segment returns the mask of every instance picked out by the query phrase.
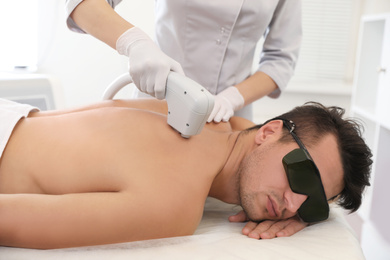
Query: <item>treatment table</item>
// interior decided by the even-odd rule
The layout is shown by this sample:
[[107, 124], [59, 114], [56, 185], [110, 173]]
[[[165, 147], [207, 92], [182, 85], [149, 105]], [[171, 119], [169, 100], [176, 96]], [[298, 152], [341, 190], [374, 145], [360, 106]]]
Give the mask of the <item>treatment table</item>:
[[101, 260], [158, 259], [163, 260], [184, 259], [189, 260], [194, 259], [221, 259], [225, 260], [234, 259], [259, 259], [266, 260], [271, 259], [302, 260], [326, 259], [333, 260], [365, 260], [357, 238], [353, 231], [346, 221], [342, 209], [336, 206], [331, 206], [330, 216], [328, 220], [307, 227], [290, 237], [278, 238], [267, 240], [257, 240], [249, 238], [240, 232], [246, 223], [230, 223], [227, 218], [241, 209], [240, 207], [227, 204], [208, 197], [206, 203], [202, 220], [194, 235], [188, 236], [98, 246], [50, 250], [40, 250], [0, 247], [0, 260]]

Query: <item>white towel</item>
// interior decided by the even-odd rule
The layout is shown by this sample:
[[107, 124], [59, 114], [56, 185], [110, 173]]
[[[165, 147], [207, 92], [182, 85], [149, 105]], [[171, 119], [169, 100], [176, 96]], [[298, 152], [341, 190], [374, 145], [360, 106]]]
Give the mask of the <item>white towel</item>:
[[26, 104], [17, 103], [12, 101], [0, 98], [0, 159], [11, 135], [14, 128], [20, 119], [27, 116], [30, 112], [35, 111], [39, 111], [39, 109], [33, 106]]

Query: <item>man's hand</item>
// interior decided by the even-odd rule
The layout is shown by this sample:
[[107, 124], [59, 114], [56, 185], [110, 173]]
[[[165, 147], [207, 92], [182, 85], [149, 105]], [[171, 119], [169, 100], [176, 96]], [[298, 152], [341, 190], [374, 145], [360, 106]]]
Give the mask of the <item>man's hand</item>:
[[[251, 238], [258, 239], [268, 239], [278, 237], [285, 237], [290, 236], [296, 233], [301, 230], [308, 225], [308, 224], [299, 219], [297, 216], [288, 219], [275, 221], [271, 220], [267, 220], [260, 223], [249, 221], [245, 226], [241, 232]], [[244, 211], [241, 211], [235, 215], [229, 217], [229, 222], [243, 222], [249, 220], [246, 215]]]
[[129, 57], [129, 73], [134, 83], [140, 91], [151, 95], [159, 99], [164, 99], [165, 95], [166, 83], [169, 72], [174, 71], [184, 75], [183, 69], [180, 64], [163, 53], [155, 43], [150, 39], [148, 35], [138, 28], [133, 27], [121, 35], [118, 40], [116, 46], [119, 53]]

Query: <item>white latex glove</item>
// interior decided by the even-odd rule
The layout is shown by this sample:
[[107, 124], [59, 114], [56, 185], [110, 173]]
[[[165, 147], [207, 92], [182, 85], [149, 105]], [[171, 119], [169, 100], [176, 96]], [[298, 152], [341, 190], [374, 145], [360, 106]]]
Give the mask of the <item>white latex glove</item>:
[[207, 123], [213, 121], [217, 123], [222, 122], [220, 121], [227, 122], [234, 114], [234, 112], [240, 109], [244, 106], [244, 99], [236, 87], [232, 86], [224, 90], [215, 96], [214, 104], [214, 108], [209, 117]]
[[174, 71], [184, 75], [181, 65], [162, 52], [159, 48], [150, 38], [150, 37], [139, 28], [133, 27], [122, 34], [118, 39], [116, 43], [116, 47], [118, 52], [129, 57], [129, 73], [134, 83], [139, 90], [160, 99], [164, 99], [165, 95], [166, 83], [169, 72]]

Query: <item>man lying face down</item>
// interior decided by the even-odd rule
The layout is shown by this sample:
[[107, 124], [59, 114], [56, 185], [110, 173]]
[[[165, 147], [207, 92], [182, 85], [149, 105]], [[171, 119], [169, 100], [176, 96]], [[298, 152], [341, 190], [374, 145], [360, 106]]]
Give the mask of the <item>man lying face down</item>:
[[363, 189], [369, 183], [371, 153], [361, 137], [359, 127], [355, 122], [342, 119], [343, 110], [335, 107], [327, 108], [315, 103], [306, 104], [257, 126], [241, 118], [232, 118], [230, 123], [207, 124], [200, 135], [185, 140], [166, 123], [166, 102], [154, 100], [134, 100], [130, 101], [109, 101], [72, 111], [32, 112], [28, 109], [25, 118], [18, 119], [2, 155], [0, 167], [0, 245], [31, 248], [58, 248], [116, 243], [193, 234], [201, 219], [206, 198], [210, 196], [232, 204], [242, 205], [243, 212], [231, 217], [231, 221], [250, 220], [242, 233], [257, 238], [268, 238], [260, 230], [267, 231], [268, 237], [290, 235], [306, 226], [306, 222], [315, 222], [328, 218], [328, 201], [337, 201], [342, 207], [354, 211], [360, 206]]

